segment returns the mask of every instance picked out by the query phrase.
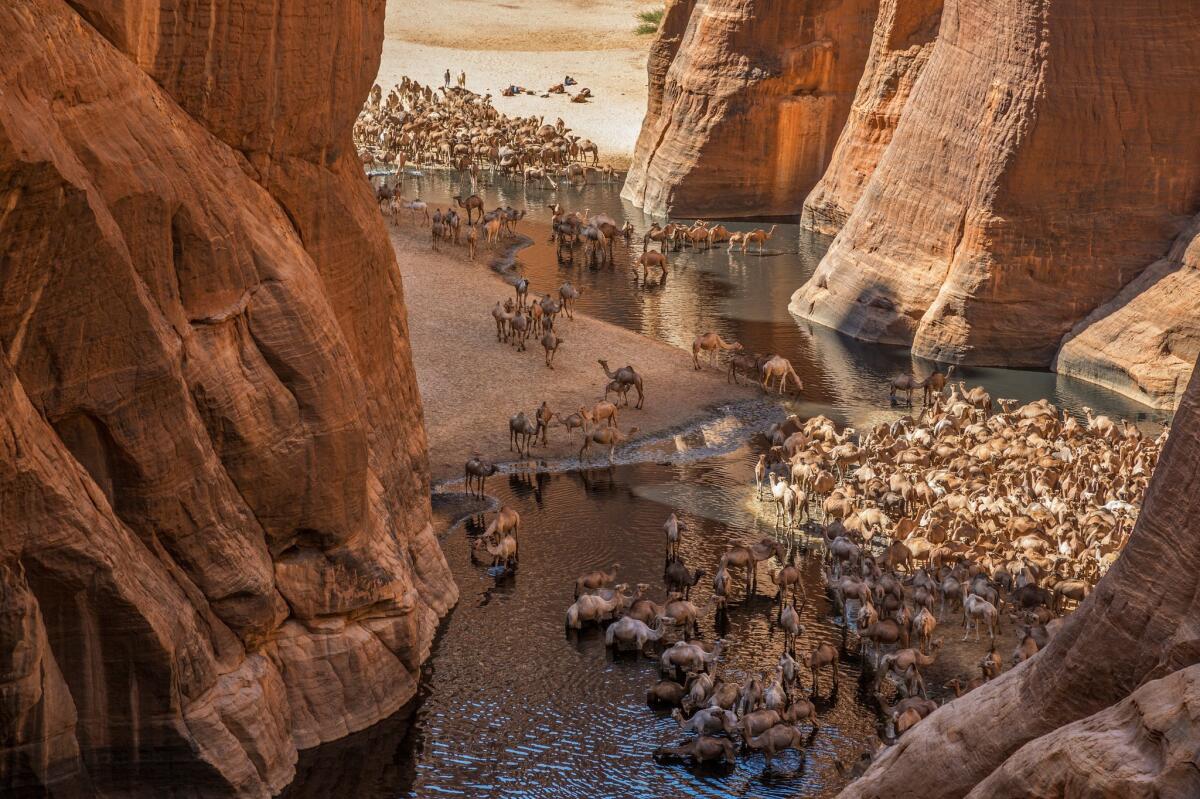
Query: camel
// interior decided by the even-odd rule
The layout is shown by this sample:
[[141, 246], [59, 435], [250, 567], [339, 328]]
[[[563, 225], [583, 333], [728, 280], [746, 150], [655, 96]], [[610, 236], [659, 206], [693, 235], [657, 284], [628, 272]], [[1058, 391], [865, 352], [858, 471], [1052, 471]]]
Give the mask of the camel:
[[654, 755], [656, 759], [666, 756], [688, 758], [698, 763], [709, 762], [718, 762], [732, 764], [736, 762], [735, 747], [729, 739], [703, 735], [691, 741], [681, 745], [672, 747], [661, 746], [655, 750]]
[[663, 525], [664, 532], [666, 536], [666, 552], [665, 559], [669, 560], [678, 558], [678, 548], [682, 537], [682, 533], [686, 531], [687, 527], [685, 523], [677, 517], [676, 513], [671, 513], [666, 521]]
[[[549, 425], [556, 414], [549, 408], [548, 402], [544, 401], [535, 413], [535, 418], [538, 430], [541, 436], [541, 441], [543, 446], [548, 445], [547, 437]], [[537, 433], [533, 439], [537, 441]]]
[[616, 380], [612, 380], [605, 386], [604, 398], [606, 402], [610, 394], [615, 394], [624, 407], [628, 405], [628, 393], [631, 387]]
[[499, 470], [495, 464], [480, 458], [477, 454], [466, 462], [464, 470], [467, 493], [472, 495], [472, 483], [478, 483], [478, 496], [484, 496], [484, 484], [487, 477], [493, 475]]
[[606, 376], [611, 380], [616, 380], [621, 383], [633, 387], [637, 392], [639, 398], [635, 407], [640, 410], [643, 406], [644, 400], [643, 381], [642, 377], [632, 366], [628, 365], [615, 371], [611, 371], [606, 360], [600, 358], [599, 362]]
[[680, 707], [686, 692], [684, 686], [673, 680], [661, 680], [647, 691], [646, 699], [648, 705], [657, 706]]
[[993, 641], [999, 632], [1000, 617], [999, 613], [994, 605], [976, 594], [969, 594], [963, 599], [964, 621], [964, 635], [962, 640], [966, 641], [973, 625], [976, 635], [975, 641], [979, 641], [979, 627], [981, 622], [986, 624], [990, 636]]
[[624, 598], [617, 592], [610, 598], [589, 594], [580, 595], [566, 612], [566, 627], [573, 629], [581, 629], [583, 625], [590, 623], [598, 624], [612, 617], [614, 613], [623, 604]]
[[606, 647], [615, 647], [619, 649], [629, 644], [636, 644], [637, 651], [644, 653], [647, 644], [661, 639], [666, 625], [675, 620], [662, 616], [657, 617], [652, 627], [639, 620], [626, 615], [622, 617], [608, 627], [605, 633], [605, 641]]
[[411, 201], [405, 201], [402, 203], [403, 207], [409, 209], [414, 221], [420, 214], [426, 223], [431, 222], [431, 216], [428, 209], [428, 204], [424, 201], [418, 198]]
[[472, 262], [475, 260], [477, 241], [477, 228], [473, 225], [469, 225], [466, 234], [466, 242], [469, 253], [469, 258]]
[[953, 374], [955, 367], [954, 365], [950, 365], [944, 375], [935, 367], [933, 372], [922, 382], [923, 394], [923, 404], [927, 406], [931, 404], [934, 396], [941, 396], [942, 393], [949, 379]]
[[617, 427], [606, 427], [595, 429], [590, 433], [584, 436], [583, 443], [579, 455], [580, 462], [584, 462], [585, 454], [593, 442], [602, 446], [608, 447], [609, 452], [608, 456], [609, 464], [613, 462], [616, 447], [624, 443], [635, 435], [639, 428], [635, 426], [630, 428], [627, 433], [621, 433]]
[[565, 282], [560, 286], [559, 291], [561, 306], [562, 310], [566, 313], [568, 319], [573, 319], [573, 310], [575, 302], [580, 297], [580, 291], [573, 286], [570, 282]]
[[917, 380], [910, 374], [904, 374], [894, 377], [891, 381], [889, 387], [889, 398], [893, 405], [895, 404], [897, 392], [904, 392], [906, 396], [906, 402], [908, 406], [912, 406], [912, 395], [914, 390], [921, 387], [921, 382]]
[[485, 549], [493, 558], [492, 564], [493, 568], [503, 565], [505, 569], [510, 569], [516, 565], [518, 558], [518, 546], [516, 538], [511, 535], [505, 535], [497, 544], [493, 544], [490, 537], [485, 535], [476, 540], [472, 548], [472, 559], [476, 550]]
[[520, 514], [513, 508], [504, 504], [500, 509], [495, 517], [485, 530], [483, 537], [488, 538], [515, 533], [520, 523]]
[[609, 571], [595, 570], [580, 576], [575, 582], [575, 598], [585, 591], [596, 590], [609, 585], [615, 578], [620, 567], [619, 563], [614, 562]]
[[815, 647], [810, 653], [808, 661], [813, 685], [812, 690], [815, 695], [819, 692], [819, 670], [829, 666], [832, 670], [832, 688], [836, 691], [838, 687], [839, 675], [839, 659], [838, 650], [830, 644], [822, 643]]
[[484, 201], [477, 195], [472, 194], [464, 200], [461, 195], [456, 195], [452, 198], [457, 204], [457, 206], [465, 209], [467, 213], [467, 221], [468, 225], [472, 225], [472, 212], [478, 210], [481, 218], [483, 216], [484, 210]]
[[714, 332], [708, 332], [695, 338], [692, 346], [694, 367], [698, 372], [701, 368], [698, 358], [702, 351], [709, 353], [710, 359], [710, 365], [716, 366], [719, 351], [727, 351], [740, 352], [744, 346], [737, 342], [725, 342], [719, 334]]
[[558, 336], [551, 330], [546, 333], [541, 339], [541, 344], [545, 351], [545, 361], [547, 368], [554, 369], [552, 362], [559, 346], [565, 343], [565, 339]]
[[667, 268], [669, 264], [667, 257], [664, 253], [652, 251], [647, 251], [638, 256], [635, 260], [635, 266], [641, 266], [643, 271], [643, 279], [648, 279], [649, 271], [651, 267], [660, 269], [664, 277], [667, 272]]
[[742, 253], [746, 252], [751, 242], [757, 243], [758, 247], [757, 253], [761, 255], [764, 243], [772, 238], [778, 226], [773, 224], [769, 232], [761, 229], [756, 229], [745, 234], [742, 238]]
[[761, 369], [762, 378], [761, 383], [764, 392], [769, 392], [771, 380], [777, 377], [779, 381], [778, 394], [783, 395], [786, 382], [789, 378], [794, 381], [797, 393], [803, 392], [803, 383], [792, 367], [789, 360], [778, 355], [773, 355], [762, 364]]
[[682, 592], [685, 598], [689, 598], [691, 588], [698, 583], [705, 573], [703, 569], [698, 569], [694, 571], [690, 571], [682, 560], [674, 559], [669, 561], [664, 571], [664, 581], [669, 589]]
[[718, 640], [712, 651], [707, 651], [697, 643], [680, 641], [664, 651], [660, 658], [660, 669], [664, 674], [673, 668], [692, 673], [707, 672], [710, 664], [718, 660], [723, 647], [723, 641]]
[[530, 421], [522, 410], [510, 418], [510, 452], [515, 446], [518, 454], [529, 454], [530, 441], [537, 435], [538, 429], [536, 422]]
[[791, 601], [794, 605], [798, 597], [804, 597], [804, 590], [802, 582], [802, 570], [791, 562], [778, 572], [769, 571], [769, 575], [772, 581], [777, 587], [777, 599], [780, 603], [782, 609], [785, 594], [790, 589]]
[[690, 719], [685, 717], [682, 710], [676, 709], [671, 713], [683, 732], [694, 732], [701, 735], [705, 735], [722, 732], [731, 737], [737, 730], [737, 718], [734, 712], [721, 708], [702, 708], [692, 715]]
[[497, 301], [491, 312], [496, 324], [497, 342], [507, 341], [509, 336], [509, 325], [513, 317], [513, 313], [506, 308], [500, 301]]
[[720, 558], [718, 568], [726, 571], [729, 567], [745, 569], [745, 581], [747, 598], [753, 594], [757, 585], [757, 564], [774, 556], [782, 560], [786, 554], [783, 544], [768, 537], [763, 537], [759, 542], [750, 546], [737, 545], [729, 548]]
[[530, 322], [529, 318], [519, 306], [509, 322], [509, 326], [511, 342], [516, 348], [518, 352], [522, 352], [526, 349], [525, 345], [530, 329]]
[[798, 639], [804, 632], [804, 628], [800, 622], [800, 618], [794, 604], [788, 603], [782, 607], [779, 616], [779, 622], [785, 633], [784, 647], [787, 654], [795, 655], [795, 646]]
[[805, 737], [795, 725], [778, 724], [758, 736], [747, 737], [746, 742], [750, 748], [760, 750], [764, 757], [767, 769], [771, 769], [773, 757], [788, 749], [794, 749], [803, 753]]

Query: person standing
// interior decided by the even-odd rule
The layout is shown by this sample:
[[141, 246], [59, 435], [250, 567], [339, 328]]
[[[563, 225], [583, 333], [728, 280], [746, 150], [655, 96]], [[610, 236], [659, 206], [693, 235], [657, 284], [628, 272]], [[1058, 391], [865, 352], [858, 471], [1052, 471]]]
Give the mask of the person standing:
[[451, 71], [447, 68], [444, 74], [444, 85], [446, 89], [450, 89], [451, 79]]

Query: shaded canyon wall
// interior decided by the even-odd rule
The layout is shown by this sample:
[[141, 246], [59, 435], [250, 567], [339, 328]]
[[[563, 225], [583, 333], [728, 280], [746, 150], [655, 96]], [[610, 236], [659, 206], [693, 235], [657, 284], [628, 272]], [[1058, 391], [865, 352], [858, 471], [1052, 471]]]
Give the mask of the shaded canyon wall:
[[0, 187], [0, 641], [1, 772], [5, 789], [71, 782], [105, 795], [269, 796], [291, 780], [297, 750], [345, 735], [393, 713], [410, 698], [439, 618], [458, 596], [430, 525], [425, 444], [398, 270], [350, 140], [351, 125], [376, 72], [382, 37], [384, 2], [92, 0], [23, 0], [0, 7]]
[[649, 106], [622, 195], [651, 213], [690, 217], [798, 214], [804, 197], [822, 175], [845, 121], [866, 59], [879, 0], [789, 0], [759, 4], [748, 0], [677, 0], [669, 4], [648, 62]]

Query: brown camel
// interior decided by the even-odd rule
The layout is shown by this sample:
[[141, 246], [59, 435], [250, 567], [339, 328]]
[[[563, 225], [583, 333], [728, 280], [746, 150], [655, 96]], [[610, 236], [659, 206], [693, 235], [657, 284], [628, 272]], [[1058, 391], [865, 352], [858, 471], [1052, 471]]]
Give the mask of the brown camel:
[[933, 372], [922, 382], [923, 394], [923, 404], [928, 405], [932, 403], [932, 400], [935, 395], [941, 395], [950, 378], [953, 374], [955, 367], [954, 365], [950, 365], [944, 375], [935, 367]]
[[758, 247], [757, 253], [762, 254], [764, 243], [772, 238], [778, 226], [773, 224], [769, 232], [758, 229], [745, 234], [742, 239], [742, 253], [746, 252], [751, 242], [757, 243]]
[[[544, 401], [538, 409], [535, 416], [538, 432], [540, 433], [542, 444], [548, 445], [547, 436], [549, 425], [556, 414], [549, 408], [547, 401]], [[537, 439], [537, 434], [535, 434], [535, 443]]]
[[609, 453], [608, 457], [609, 463], [613, 462], [616, 447], [624, 443], [635, 435], [638, 431], [638, 427], [632, 427], [627, 433], [621, 433], [617, 427], [604, 427], [592, 431], [590, 435], [585, 435], [579, 455], [580, 461], [584, 462], [585, 454], [593, 442], [602, 446], [608, 447]]
[[679, 746], [670, 747], [662, 746], [655, 750], [654, 757], [672, 756], [689, 758], [698, 763], [714, 761], [733, 764], [736, 760], [734, 744], [728, 739], [702, 735], [695, 739]]
[[472, 495], [472, 485], [477, 482], [478, 490], [478, 496], [482, 497], [484, 493], [484, 484], [487, 477], [495, 474], [499, 470], [496, 465], [479, 457], [477, 453], [465, 463], [464, 470], [467, 493]]
[[838, 650], [830, 644], [822, 643], [815, 647], [809, 655], [809, 664], [813, 685], [812, 690], [815, 695], [819, 692], [819, 670], [829, 666], [832, 670], [833, 681], [832, 686], [835, 691], [838, 687], [839, 675], [839, 659]]
[[615, 380], [622, 384], [633, 387], [637, 391], [638, 399], [635, 408], [639, 409], [643, 408], [644, 398], [643, 381], [642, 377], [632, 366], [628, 365], [615, 371], [611, 371], [606, 360], [600, 358], [598, 362], [602, 367], [606, 376], [611, 380]]
[[566, 340], [558, 336], [550, 329], [541, 339], [541, 344], [545, 351], [545, 361], [548, 368], [553, 369], [553, 359], [560, 345], [564, 344]]
[[472, 194], [464, 200], [460, 195], [455, 195], [452, 199], [456, 202], [458, 206], [466, 210], [468, 219], [468, 225], [472, 225], [472, 212], [478, 209], [481, 219], [484, 212], [484, 201], [477, 195]]
[[895, 404], [897, 392], [904, 392], [906, 396], [906, 405], [912, 406], [912, 394], [915, 389], [922, 387], [922, 383], [910, 374], [903, 374], [895, 377], [890, 381], [889, 396], [890, 401]]
[[780, 753], [788, 749], [794, 749], [803, 753], [805, 736], [796, 726], [779, 723], [760, 735], [747, 738], [746, 742], [751, 748], [759, 750], [763, 753], [767, 769], [771, 768], [772, 760]]
[[718, 351], [729, 351], [740, 352], [744, 346], [737, 342], [727, 342], [722, 339], [719, 333], [708, 332], [695, 338], [692, 346], [694, 366], [696, 370], [700, 370], [699, 354], [703, 351], [708, 353], [710, 358], [710, 364], [716, 366]]
[[668, 261], [667, 257], [664, 253], [652, 251], [642, 252], [635, 261], [635, 266], [641, 266], [643, 271], [643, 278], [648, 279], [649, 268], [653, 267], [661, 270], [663, 275], [667, 273]]

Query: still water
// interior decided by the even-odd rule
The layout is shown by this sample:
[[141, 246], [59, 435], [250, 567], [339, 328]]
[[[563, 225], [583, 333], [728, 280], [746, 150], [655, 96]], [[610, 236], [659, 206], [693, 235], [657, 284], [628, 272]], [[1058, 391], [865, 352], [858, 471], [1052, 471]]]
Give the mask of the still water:
[[[844, 650], [841, 690], [832, 696], [827, 675], [817, 707], [821, 727], [802, 756], [787, 752], [768, 773], [760, 755], [742, 755], [732, 770], [653, 761], [654, 748], [686, 740], [671, 717], [646, 707], [645, 693], [658, 677], [651, 659], [606, 654], [599, 630], [566, 633], [563, 622], [577, 575], [621, 561], [620, 582], [653, 584], [651, 598], [662, 600], [663, 520], [674, 509], [692, 527], [681, 550], [687, 563], [710, 571], [726, 547], [774, 534], [772, 520], [752, 494], [752, 449], [741, 445], [748, 431], [783, 415], [784, 409], [771, 401], [754, 411], [734, 410], [679, 434], [640, 444], [637, 453], [612, 469], [559, 473], [523, 471], [491, 478], [489, 492], [522, 513], [520, 566], [515, 575], [498, 578], [470, 560], [470, 536], [481, 531], [482, 517], [470, 517], [442, 540], [463, 597], [441, 630], [410, 718], [390, 720], [349, 738], [302, 754], [298, 775], [286, 796], [423, 797], [768, 797], [833, 795], [841, 785], [833, 761], [849, 761], [876, 740], [879, 720], [873, 704], [858, 685], [857, 656]], [[713, 329], [757, 352], [779, 352], [790, 359], [806, 384], [803, 399], [786, 403], [786, 410], [861, 425], [903, 413], [888, 405], [887, 380], [896, 373], [927, 370], [903, 349], [862, 344], [793, 317], [786, 309], [790, 295], [812, 272], [829, 241], [781, 224], [763, 253], [675, 252], [667, 279], [646, 284], [629, 269], [641, 242], [617, 242], [614, 266], [560, 264], [547, 240], [548, 203], [631, 220], [640, 233], [652, 221], [619, 199], [617, 184], [551, 191], [498, 180], [476, 188], [488, 204], [529, 209], [519, 230], [532, 240], [508, 266], [530, 278], [533, 292], [554, 291], [566, 279], [584, 290], [579, 307], [594, 316], [676, 345], [687, 346], [697, 333]], [[1045, 397], [1079, 414], [1084, 404], [1151, 429], [1170, 415], [1151, 410], [1106, 390], [1049, 373], [969, 368], [961, 376], [997, 396], [1028, 400]], [[719, 669], [733, 677], [773, 669], [783, 646], [782, 633], [772, 625], [771, 583], [763, 566], [757, 596], [731, 605], [726, 628], [717, 630], [712, 612], [705, 614], [703, 638], [725, 637], [727, 648]], [[822, 594], [819, 561], [796, 540], [790, 543], [808, 573], [801, 654], [823, 640], [839, 644], [843, 633]], [[458, 178], [447, 173], [404, 177], [402, 192], [442, 207], [461, 189]], [[701, 605], [711, 596], [711, 578], [699, 583], [693, 597]], [[760, 225], [730, 222], [732, 230]]]

